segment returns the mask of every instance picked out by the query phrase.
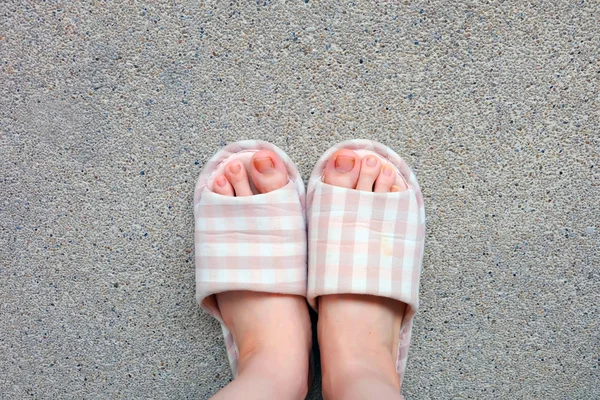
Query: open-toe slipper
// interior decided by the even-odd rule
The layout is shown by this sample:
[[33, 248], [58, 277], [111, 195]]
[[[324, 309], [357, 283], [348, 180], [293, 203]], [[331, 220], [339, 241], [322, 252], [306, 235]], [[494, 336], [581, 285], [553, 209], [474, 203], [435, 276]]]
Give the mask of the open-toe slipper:
[[[307, 256], [304, 183], [294, 163], [281, 149], [265, 141], [242, 141], [228, 145], [215, 154], [205, 165], [196, 184], [194, 195], [196, 286], [196, 299], [203, 308], [220, 321], [233, 374], [237, 376], [238, 349], [222, 318], [214, 295], [226, 291], [241, 290], [306, 296]], [[285, 164], [290, 179], [284, 187], [267, 193], [241, 197], [226, 196], [212, 192], [214, 179], [223, 174], [225, 166], [228, 162], [236, 159], [242, 161], [249, 172], [250, 161], [254, 153], [261, 150], [269, 150], [275, 152]], [[257, 189], [251, 184], [254, 194]]]
[[[418, 307], [418, 294], [424, 247], [425, 215], [422, 195], [416, 177], [404, 160], [388, 147], [370, 140], [351, 140], [339, 144], [328, 150], [317, 163], [310, 178], [307, 190], [307, 209], [309, 256], [308, 290], [307, 297], [311, 306], [317, 311], [318, 296], [333, 294], [364, 294], [395, 299], [407, 305], [401, 328], [396, 363], [401, 384], [404, 377], [414, 315]], [[372, 155], [379, 157], [383, 163], [391, 164], [397, 172], [396, 184], [408, 188], [400, 192], [376, 193], [334, 186], [323, 183], [323, 174], [329, 158], [339, 149], [351, 149], [362, 157]]]

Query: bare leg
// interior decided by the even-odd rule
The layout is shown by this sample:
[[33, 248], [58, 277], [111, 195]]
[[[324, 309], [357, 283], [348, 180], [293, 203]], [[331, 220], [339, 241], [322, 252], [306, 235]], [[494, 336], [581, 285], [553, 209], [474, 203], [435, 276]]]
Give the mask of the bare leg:
[[311, 331], [309, 317], [305, 299], [298, 296], [294, 296], [249, 292], [227, 292], [218, 295], [219, 307], [239, 349], [239, 365], [237, 378], [215, 395], [212, 399], [304, 399], [307, 393], [308, 365], [311, 342]]
[[397, 301], [379, 297], [360, 295], [329, 295], [319, 298], [319, 311], [318, 334], [321, 351], [321, 360], [323, 379], [323, 393], [325, 399], [401, 399], [399, 381], [395, 366], [399, 329], [404, 311]]

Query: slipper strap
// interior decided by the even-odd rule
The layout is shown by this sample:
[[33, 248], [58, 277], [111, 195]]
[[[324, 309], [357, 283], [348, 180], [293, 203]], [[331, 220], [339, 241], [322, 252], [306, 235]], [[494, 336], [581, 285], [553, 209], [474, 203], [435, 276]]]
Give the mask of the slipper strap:
[[299, 197], [294, 185], [290, 180], [287, 185], [277, 190], [264, 194], [241, 197], [229, 197], [205, 190], [196, 206], [195, 225], [196, 293], [198, 302], [216, 317], [221, 319], [220, 313], [214, 302], [207, 298], [212, 295], [226, 291], [243, 290], [262, 292], [306, 295], [306, 237], [305, 222]]

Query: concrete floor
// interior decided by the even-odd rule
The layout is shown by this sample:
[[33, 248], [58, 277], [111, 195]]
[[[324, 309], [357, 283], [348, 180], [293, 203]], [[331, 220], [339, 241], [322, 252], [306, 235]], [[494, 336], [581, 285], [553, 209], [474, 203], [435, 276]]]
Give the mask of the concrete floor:
[[[407, 399], [488, 398], [592, 399], [600, 397], [600, 190], [600, 61], [599, 9], [597, 2], [451, 2], [378, 3], [308, 1], [206, 2], [167, 1], [4, 1], [0, 9], [0, 399], [207, 398], [231, 380], [218, 325], [194, 304], [192, 190], [204, 162], [225, 143], [250, 138], [269, 140], [289, 152], [306, 179], [319, 155], [335, 142], [356, 137], [372, 138], [393, 147], [411, 164], [423, 187], [428, 221], [421, 299], [404, 389]], [[320, 398], [318, 384], [309, 397]]]

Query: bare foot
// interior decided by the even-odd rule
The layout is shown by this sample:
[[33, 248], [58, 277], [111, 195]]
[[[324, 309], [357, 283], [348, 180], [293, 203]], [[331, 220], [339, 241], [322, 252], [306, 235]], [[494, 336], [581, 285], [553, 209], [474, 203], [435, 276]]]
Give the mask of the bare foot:
[[[311, 326], [306, 301], [300, 296], [243, 291], [230, 291], [216, 295], [221, 314], [239, 349], [238, 376], [235, 380], [215, 395], [213, 399], [229, 399], [238, 398], [251, 399], [258, 398], [303, 399], [307, 393], [307, 383], [309, 355], [311, 347]], [[273, 152], [262, 150], [253, 155], [249, 172], [240, 160], [231, 161], [225, 167], [224, 175], [215, 178], [213, 191], [224, 196], [253, 196], [249, 178], [260, 193], [265, 193], [284, 187], [288, 181], [288, 175], [283, 161]]]
[[[319, 298], [318, 338], [320, 347], [323, 378], [323, 391], [325, 398], [355, 399], [368, 398], [400, 398], [398, 376], [395, 368], [400, 327], [404, 313], [405, 304], [388, 298], [365, 295], [341, 294], [323, 296]], [[368, 155], [362, 158], [352, 150], [342, 149], [333, 154], [329, 160], [324, 173], [324, 182], [331, 185], [373, 192], [398, 192], [406, 189], [405, 184], [395, 185], [396, 173], [394, 168], [376, 156]]]

